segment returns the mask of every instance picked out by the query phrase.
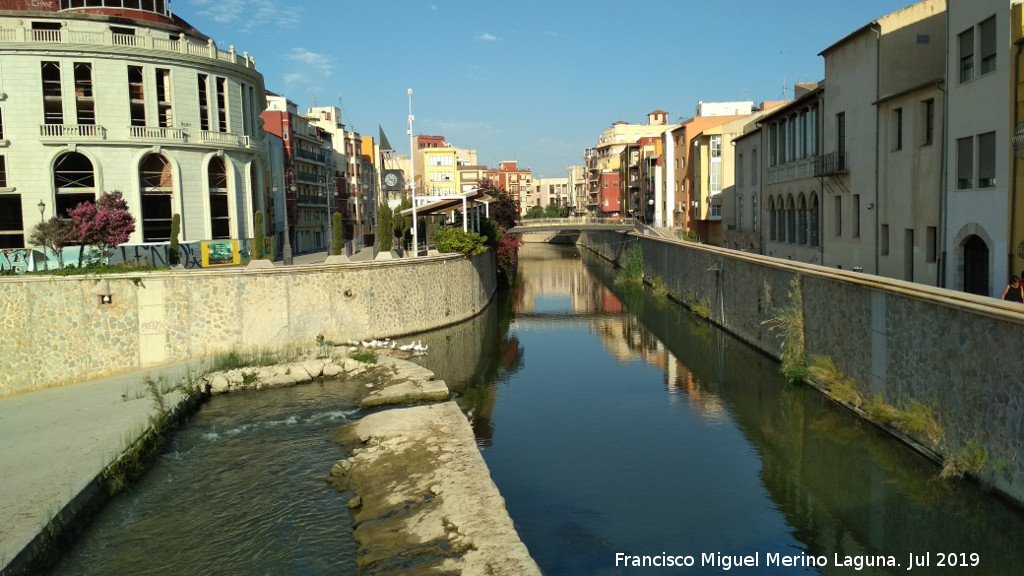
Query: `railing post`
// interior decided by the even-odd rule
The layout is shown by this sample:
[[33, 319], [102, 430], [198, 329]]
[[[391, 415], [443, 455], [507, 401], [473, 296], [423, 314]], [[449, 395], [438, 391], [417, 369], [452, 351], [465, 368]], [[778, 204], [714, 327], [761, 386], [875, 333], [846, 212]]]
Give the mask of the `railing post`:
[[178, 43], [179, 52], [184, 53], [188, 53], [188, 43], [186, 35], [183, 32], [179, 34]]

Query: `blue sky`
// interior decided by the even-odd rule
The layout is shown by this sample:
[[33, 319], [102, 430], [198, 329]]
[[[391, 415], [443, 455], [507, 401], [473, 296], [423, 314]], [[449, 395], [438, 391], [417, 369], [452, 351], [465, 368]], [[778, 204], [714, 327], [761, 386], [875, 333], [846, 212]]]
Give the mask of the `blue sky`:
[[407, 119], [410, 87], [416, 134], [444, 135], [454, 146], [477, 149], [479, 162], [492, 167], [505, 160], [516, 160], [538, 177], [563, 177], [567, 166], [583, 163], [582, 155], [615, 120], [641, 124], [650, 110], [668, 110], [672, 122], [693, 116], [698, 101], [781, 100], [784, 84], [791, 98], [793, 82], [822, 80], [824, 69], [820, 51], [874, 19], [914, 4], [909, 0], [892, 0], [755, 2], [750, 0], [720, 0], [700, 3], [689, 0], [590, 1], [534, 0], [309, 0], [288, 2], [267, 0], [177, 0], [173, 11], [226, 49], [230, 44], [254, 57], [269, 90], [288, 96], [303, 111], [312, 104], [342, 106], [344, 123], [364, 135], [377, 136], [378, 123], [399, 153], [408, 153]]

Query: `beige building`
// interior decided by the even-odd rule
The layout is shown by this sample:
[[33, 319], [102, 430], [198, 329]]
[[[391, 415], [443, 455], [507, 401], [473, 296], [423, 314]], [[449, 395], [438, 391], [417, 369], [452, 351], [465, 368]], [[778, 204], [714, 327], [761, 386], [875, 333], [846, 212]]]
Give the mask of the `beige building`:
[[81, 202], [93, 202], [105, 192], [121, 191], [137, 224], [129, 241], [131, 257], [145, 258], [168, 245], [173, 214], [181, 215], [180, 242], [247, 239], [253, 236], [253, 212], [270, 196], [267, 142], [259, 120], [265, 104], [264, 80], [249, 55], [218, 49], [215, 43], [172, 14], [162, 1], [115, 18], [101, 8], [68, 8], [65, 2], [33, 2], [31, 8], [0, 10], [0, 48], [3, 72], [0, 103], [0, 249], [25, 249], [31, 229], [43, 218], [62, 216]]
[[760, 205], [762, 197], [761, 184], [763, 180], [761, 164], [762, 136], [760, 127], [755, 123], [749, 123], [747, 132], [734, 138], [735, 167], [734, 182], [731, 191], [727, 189], [723, 197], [723, 247], [762, 254], [761, 221]]
[[[826, 93], [822, 115], [823, 127], [822, 152], [833, 161], [823, 178], [822, 221], [823, 265], [875, 274], [880, 272], [881, 222], [878, 208], [882, 201], [881, 196], [879, 156], [892, 151], [884, 148], [885, 135], [880, 128], [884, 122], [891, 130], [898, 130], [891, 118], [883, 118], [879, 104], [883, 99], [933, 83], [941, 76], [942, 40], [945, 35], [944, 0], [926, 0], [871, 22], [824, 50]], [[922, 246], [925, 240], [917, 241], [915, 229], [915, 246]]]
[[583, 215], [587, 213], [586, 174], [586, 168], [583, 166], [571, 166], [567, 168], [567, 177], [570, 189], [570, 204], [573, 215]]

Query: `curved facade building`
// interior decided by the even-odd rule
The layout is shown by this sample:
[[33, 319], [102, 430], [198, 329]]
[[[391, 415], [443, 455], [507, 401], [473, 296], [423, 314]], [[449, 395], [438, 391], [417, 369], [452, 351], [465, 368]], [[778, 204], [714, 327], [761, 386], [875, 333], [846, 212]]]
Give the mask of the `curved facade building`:
[[172, 215], [181, 214], [180, 242], [252, 238], [253, 211], [261, 209], [266, 195], [267, 147], [259, 115], [266, 105], [264, 81], [249, 55], [225, 51], [172, 13], [164, 0], [0, 0], [0, 248], [24, 248], [34, 224], [112, 191], [121, 191], [137, 223], [129, 244], [156, 247], [169, 241]]

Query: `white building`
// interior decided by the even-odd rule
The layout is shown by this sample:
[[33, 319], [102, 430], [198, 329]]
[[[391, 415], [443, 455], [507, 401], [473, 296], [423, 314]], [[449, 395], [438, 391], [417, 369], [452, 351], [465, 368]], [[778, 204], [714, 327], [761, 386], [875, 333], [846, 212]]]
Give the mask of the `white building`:
[[5, 214], [0, 233], [1, 248], [23, 248], [37, 219], [65, 215], [80, 202], [93, 201], [106, 191], [121, 191], [137, 223], [130, 240], [138, 257], [149, 257], [152, 248], [165, 245], [170, 237], [172, 215], [181, 214], [180, 242], [251, 238], [254, 206], [265, 198], [266, 145], [258, 118], [265, 104], [264, 81], [248, 54], [219, 50], [213, 42], [173, 14], [162, 0], [134, 4], [148, 8], [123, 8], [121, 0], [26, 2], [32, 8], [0, 10], [0, 213]]

